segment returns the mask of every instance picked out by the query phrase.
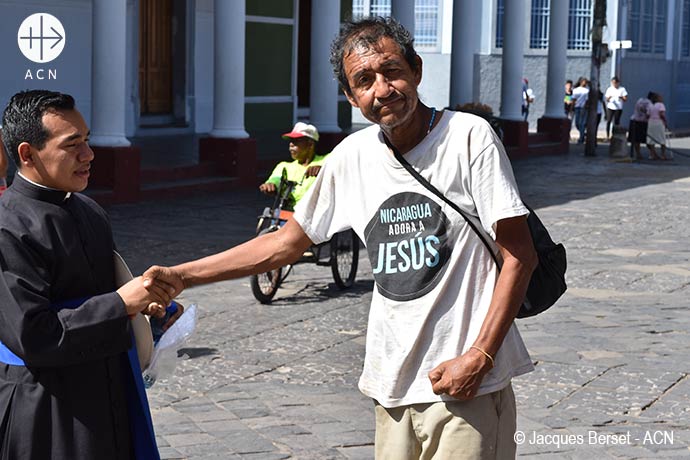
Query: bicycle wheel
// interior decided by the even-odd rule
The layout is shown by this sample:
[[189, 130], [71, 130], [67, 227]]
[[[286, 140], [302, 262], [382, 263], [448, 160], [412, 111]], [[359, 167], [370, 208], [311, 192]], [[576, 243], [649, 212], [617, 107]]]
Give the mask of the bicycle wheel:
[[[274, 270], [256, 275], [252, 275], [250, 278], [250, 283], [253, 295], [261, 304], [269, 304], [275, 295], [283, 279], [282, 276], [282, 267]], [[277, 228], [269, 227], [259, 232], [259, 235], [272, 232], [277, 230]]]
[[331, 267], [334, 280], [337, 286], [341, 289], [346, 289], [352, 286], [355, 280], [358, 265], [359, 247], [359, 240], [354, 231], [350, 230], [349, 231], [341, 232], [334, 235], [330, 242], [331, 252]]

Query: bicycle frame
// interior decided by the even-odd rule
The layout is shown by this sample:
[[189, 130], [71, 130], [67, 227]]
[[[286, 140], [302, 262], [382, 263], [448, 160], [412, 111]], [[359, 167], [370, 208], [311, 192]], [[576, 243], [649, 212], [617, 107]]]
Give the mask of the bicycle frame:
[[[278, 288], [292, 270], [293, 265], [307, 262], [322, 266], [330, 266], [337, 286], [341, 289], [352, 287], [357, 269], [358, 250], [359, 244], [356, 235], [350, 230], [344, 238], [342, 233], [335, 234], [332, 239], [318, 245], [312, 245], [302, 256], [298, 261], [263, 274], [251, 275], [250, 284], [254, 297], [262, 303], [270, 303]], [[283, 209], [288, 206], [290, 195], [298, 183], [287, 179], [287, 173], [284, 168], [272, 207], [267, 207], [258, 218], [256, 233], [258, 235], [276, 231], [286, 223], [293, 215], [293, 210]]]

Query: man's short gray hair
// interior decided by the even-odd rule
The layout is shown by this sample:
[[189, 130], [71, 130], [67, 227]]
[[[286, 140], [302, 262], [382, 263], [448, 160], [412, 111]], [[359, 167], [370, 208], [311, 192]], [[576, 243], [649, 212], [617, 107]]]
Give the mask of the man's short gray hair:
[[347, 21], [341, 26], [339, 34], [331, 45], [330, 61], [335, 75], [345, 93], [351, 94], [351, 89], [345, 74], [343, 62], [344, 58], [357, 48], [369, 49], [385, 37], [392, 39], [400, 48], [402, 55], [413, 70], [417, 70], [418, 65], [417, 54], [414, 48], [412, 35], [399, 22], [392, 18], [374, 17], [355, 21]]

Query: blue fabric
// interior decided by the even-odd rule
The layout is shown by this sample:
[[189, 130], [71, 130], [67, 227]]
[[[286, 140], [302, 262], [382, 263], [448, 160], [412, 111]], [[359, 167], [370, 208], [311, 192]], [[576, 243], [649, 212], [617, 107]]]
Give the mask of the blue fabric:
[[[159, 454], [156, 442], [154, 429], [144, 385], [139, 359], [135, 345], [133, 345], [128, 352], [128, 358], [130, 365], [131, 373], [128, 373], [126, 379], [126, 389], [130, 426], [130, 432], [136, 460], [160, 460]], [[135, 344], [134, 336], [132, 331], [132, 342]]]
[[173, 314], [177, 312], [178, 304], [173, 300], [166, 308], [166, 313]]
[[10, 365], [20, 366], [24, 366], [23, 360], [16, 355], [10, 350], [0, 341], [0, 362]]
[[[130, 425], [130, 434], [136, 460], [161, 460], [157, 447], [153, 425], [137, 352], [135, 339], [132, 332], [132, 345], [127, 354], [131, 372], [127, 374], [125, 385]], [[24, 361], [0, 342], [0, 362], [10, 365], [25, 366]], [[64, 309], [75, 309], [84, 303], [89, 297], [63, 301], [52, 304], [51, 308], [57, 311]], [[178, 307], [175, 303], [173, 312]]]

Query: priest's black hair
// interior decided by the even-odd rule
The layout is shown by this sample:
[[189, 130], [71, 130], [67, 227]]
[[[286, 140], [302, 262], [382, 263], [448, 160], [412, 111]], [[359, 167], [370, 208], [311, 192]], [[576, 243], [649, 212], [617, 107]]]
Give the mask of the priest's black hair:
[[11, 99], [4, 111], [2, 121], [2, 141], [8, 154], [19, 168], [20, 164], [18, 146], [23, 142], [27, 142], [39, 150], [43, 149], [50, 134], [43, 124], [42, 119], [44, 114], [53, 110], [73, 110], [75, 106], [74, 98], [70, 95], [62, 93], [44, 90], [30, 90], [17, 93]]

